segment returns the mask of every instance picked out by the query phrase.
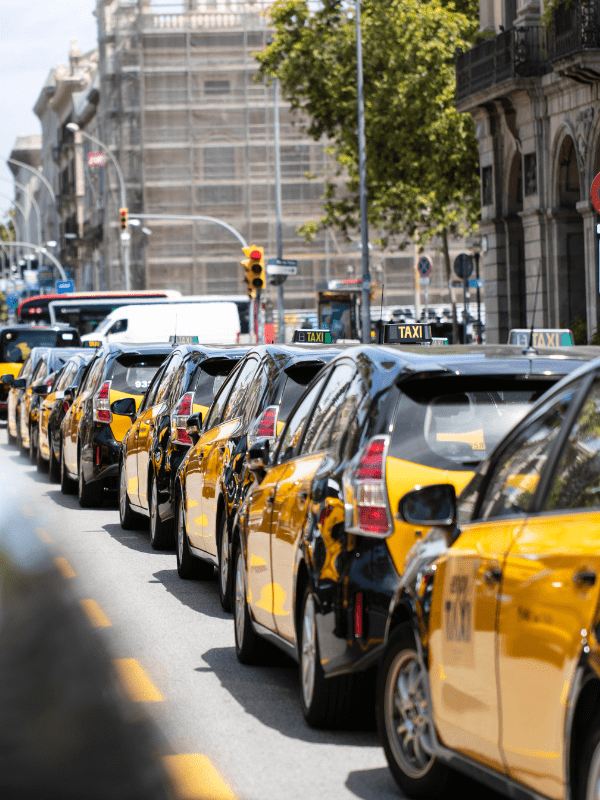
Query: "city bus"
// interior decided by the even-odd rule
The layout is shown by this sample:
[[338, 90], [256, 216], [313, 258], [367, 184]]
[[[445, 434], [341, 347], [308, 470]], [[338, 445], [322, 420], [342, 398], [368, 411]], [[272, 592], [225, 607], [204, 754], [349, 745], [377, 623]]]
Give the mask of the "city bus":
[[163, 299], [168, 298], [172, 299], [181, 298], [181, 292], [177, 290], [138, 290], [134, 291], [75, 292], [64, 294], [48, 294], [29, 297], [20, 303], [17, 310], [17, 323], [40, 325], [51, 325], [49, 303], [53, 301], [91, 300], [106, 299], [115, 301], [115, 307], [125, 304], [121, 301], [129, 302], [133, 299]]

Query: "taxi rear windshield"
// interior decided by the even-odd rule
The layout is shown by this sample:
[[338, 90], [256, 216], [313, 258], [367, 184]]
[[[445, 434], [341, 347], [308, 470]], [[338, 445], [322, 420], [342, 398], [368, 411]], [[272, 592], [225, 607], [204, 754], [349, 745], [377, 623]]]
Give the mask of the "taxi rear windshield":
[[390, 447], [389, 456], [430, 467], [453, 470], [469, 470], [484, 459], [525, 414], [532, 403], [551, 387], [552, 382], [501, 378], [443, 377], [402, 382]]
[[187, 391], [194, 392], [193, 404], [206, 407], [210, 407], [215, 397], [228, 375], [238, 363], [237, 359], [216, 359], [199, 366], [195, 371]]
[[0, 361], [4, 363], [23, 363], [33, 347], [44, 347], [67, 346], [79, 344], [72, 332], [64, 332], [42, 328], [37, 330], [26, 330], [20, 331], [12, 329], [0, 333]]
[[129, 394], [144, 395], [157, 371], [166, 358], [167, 354], [146, 356], [134, 356], [128, 355], [119, 357], [113, 361], [105, 380], [112, 380], [111, 389]]

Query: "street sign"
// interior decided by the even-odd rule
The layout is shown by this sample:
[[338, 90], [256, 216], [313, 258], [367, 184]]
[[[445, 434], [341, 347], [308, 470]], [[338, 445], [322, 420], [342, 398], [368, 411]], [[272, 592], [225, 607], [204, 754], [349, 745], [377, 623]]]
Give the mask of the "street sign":
[[483, 288], [485, 282], [481, 279], [470, 279], [469, 282], [469, 287], [472, 288]]
[[56, 294], [63, 294], [70, 293], [74, 292], [74, 280], [67, 280], [63, 281], [56, 281]]
[[430, 284], [430, 278], [428, 277], [421, 277], [420, 280], [420, 285], [424, 287], [428, 287]]
[[106, 166], [106, 157], [104, 153], [100, 152], [96, 152], [94, 153], [88, 153], [87, 159], [87, 163], [89, 167], [96, 166]]
[[417, 267], [419, 274], [421, 278], [425, 278], [429, 276], [431, 272], [432, 268], [432, 260], [428, 256], [424, 255], [419, 258]]
[[271, 258], [267, 261], [266, 272], [269, 275], [282, 275], [286, 276], [297, 275], [297, 260]]
[[468, 254], [462, 253], [456, 257], [454, 264], [454, 271], [457, 276], [462, 279], [468, 279], [473, 271], [473, 263], [471, 258]]
[[592, 183], [591, 190], [591, 200], [594, 207], [597, 212], [600, 213], [600, 172], [595, 177]]

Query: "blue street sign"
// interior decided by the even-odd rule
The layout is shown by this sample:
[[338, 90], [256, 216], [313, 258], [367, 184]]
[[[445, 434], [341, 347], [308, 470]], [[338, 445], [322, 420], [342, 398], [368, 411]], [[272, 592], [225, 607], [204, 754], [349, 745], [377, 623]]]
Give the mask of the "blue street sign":
[[423, 255], [419, 260], [417, 267], [419, 273], [421, 277], [427, 277], [430, 275], [432, 268], [432, 263], [431, 259], [427, 256]]
[[297, 267], [297, 260], [285, 259], [270, 258], [267, 262], [268, 265], [273, 265], [291, 267]]
[[483, 288], [485, 282], [481, 279], [470, 279], [469, 282], [469, 287], [472, 288]]
[[462, 253], [455, 258], [454, 265], [454, 271], [457, 276], [462, 279], [468, 279], [473, 271], [473, 262], [471, 257], [468, 254]]
[[56, 294], [63, 294], [70, 293], [74, 292], [74, 280], [67, 280], [63, 281], [56, 281]]

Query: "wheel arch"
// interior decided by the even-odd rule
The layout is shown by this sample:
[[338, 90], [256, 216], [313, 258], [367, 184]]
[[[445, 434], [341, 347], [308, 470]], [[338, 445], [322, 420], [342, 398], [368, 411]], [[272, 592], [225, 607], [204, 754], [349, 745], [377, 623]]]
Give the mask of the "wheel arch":
[[567, 779], [571, 787], [571, 795], [572, 800], [578, 797], [579, 793], [580, 773], [580, 763], [586, 740], [590, 733], [591, 727], [598, 716], [598, 710], [600, 706], [600, 678], [596, 673], [589, 672], [583, 679], [583, 685], [578, 695], [567, 735], [568, 747], [568, 756], [566, 763], [568, 770]]
[[299, 647], [299, 637], [302, 621], [302, 599], [307, 587], [310, 582], [310, 575], [306, 563], [303, 558], [298, 564], [296, 577], [294, 610], [296, 637], [296, 646]]

